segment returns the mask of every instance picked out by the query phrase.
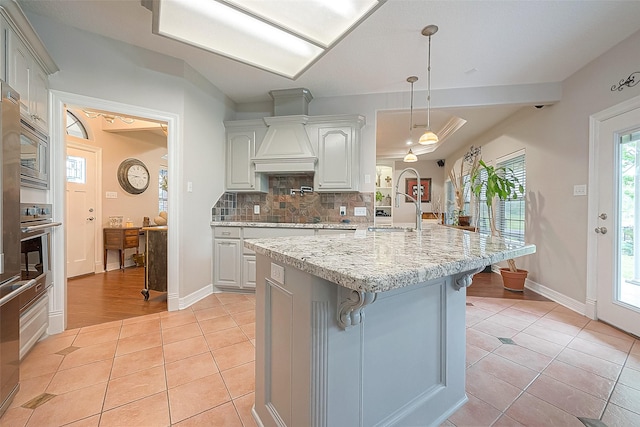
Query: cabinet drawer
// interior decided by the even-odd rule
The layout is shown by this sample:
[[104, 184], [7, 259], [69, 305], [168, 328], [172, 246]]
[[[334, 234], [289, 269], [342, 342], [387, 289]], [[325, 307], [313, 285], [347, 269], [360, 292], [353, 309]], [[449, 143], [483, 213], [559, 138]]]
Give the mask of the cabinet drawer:
[[124, 232], [125, 237], [129, 237], [133, 236], [134, 237], [138, 237], [139, 235], [139, 229], [125, 229]]
[[139, 239], [137, 235], [133, 236], [125, 236], [124, 243], [124, 248], [134, 248], [138, 247], [139, 243]]
[[121, 245], [123, 237], [121, 233], [104, 232], [106, 233], [104, 235], [105, 245], [110, 246], [115, 246], [119, 247]]
[[215, 227], [214, 230], [214, 236], [218, 238], [240, 238], [240, 234], [241, 228], [239, 227]]

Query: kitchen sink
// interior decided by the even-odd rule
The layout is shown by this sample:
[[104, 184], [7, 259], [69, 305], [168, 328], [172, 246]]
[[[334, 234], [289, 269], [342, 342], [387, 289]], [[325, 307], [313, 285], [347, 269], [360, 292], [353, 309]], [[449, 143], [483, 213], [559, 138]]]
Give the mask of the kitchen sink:
[[374, 232], [413, 232], [414, 228], [409, 227], [389, 226], [385, 227], [385, 226], [371, 226], [367, 228], [367, 231]]

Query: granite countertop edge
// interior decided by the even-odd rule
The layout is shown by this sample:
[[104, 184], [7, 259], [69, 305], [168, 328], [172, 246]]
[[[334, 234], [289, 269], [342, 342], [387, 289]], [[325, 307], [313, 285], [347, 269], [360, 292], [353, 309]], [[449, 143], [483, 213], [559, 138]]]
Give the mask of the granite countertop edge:
[[209, 224], [213, 227], [244, 227], [267, 228], [283, 228], [326, 229], [337, 229], [354, 230], [360, 228], [365, 228], [372, 224], [364, 223], [283, 223], [261, 222], [228, 221], [213, 221]]
[[[423, 244], [433, 230], [422, 231], [422, 241], [417, 243], [397, 237], [405, 233], [384, 233], [375, 237], [375, 233], [367, 233], [365, 237], [358, 239], [326, 236], [290, 237], [278, 239], [249, 239], [244, 241], [245, 247], [279, 262], [353, 290], [376, 293], [388, 291], [440, 278], [476, 270], [492, 264], [534, 253], [536, 249], [535, 245], [506, 243], [503, 239], [493, 238], [466, 231], [452, 229], [442, 230], [446, 227], [437, 226], [441, 229], [435, 233], [450, 239], [453, 235], [455, 241], [450, 250], [441, 241], [434, 244]], [[389, 260], [385, 259], [385, 255], [375, 254], [368, 248], [375, 246], [374, 242], [378, 245], [383, 245], [389, 254]], [[323, 256], [321, 252], [332, 253], [333, 257]], [[412, 253], [417, 253], [414, 258], [410, 259]], [[407, 258], [406, 262], [399, 261]]]

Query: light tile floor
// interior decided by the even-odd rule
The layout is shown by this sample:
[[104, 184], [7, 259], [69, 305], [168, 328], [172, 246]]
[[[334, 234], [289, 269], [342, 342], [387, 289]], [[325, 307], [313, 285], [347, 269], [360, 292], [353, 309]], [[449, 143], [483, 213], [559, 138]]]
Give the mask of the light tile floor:
[[[217, 293], [183, 311], [150, 315], [68, 331], [39, 342], [21, 364], [21, 390], [0, 422], [3, 427], [24, 426], [255, 426], [250, 413], [254, 397], [254, 358], [255, 300], [253, 296]], [[609, 427], [640, 426], [640, 341], [602, 323], [592, 321], [552, 302], [467, 297], [467, 393], [470, 401], [446, 422], [444, 426], [584, 426], [577, 417], [600, 419]]]

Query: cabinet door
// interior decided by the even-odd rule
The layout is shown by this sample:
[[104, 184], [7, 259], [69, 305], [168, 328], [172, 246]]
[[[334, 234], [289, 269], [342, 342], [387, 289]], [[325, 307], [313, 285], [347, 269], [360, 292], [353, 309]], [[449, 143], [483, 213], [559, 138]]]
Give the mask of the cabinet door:
[[227, 140], [227, 163], [226, 184], [228, 190], [246, 190], [255, 188], [255, 175], [254, 168], [251, 161], [255, 151], [255, 131], [247, 130], [249, 131], [235, 131], [228, 133]]
[[352, 129], [348, 127], [319, 128], [318, 149], [319, 149], [318, 158], [317, 191], [345, 190], [353, 190], [353, 161], [352, 138]]
[[256, 285], [256, 259], [255, 255], [243, 255], [242, 270], [243, 288], [248, 288], [255, 289]]
[[35, 126], [39, 127], [43, 131], [48, 135], [48, 78], [46, 74], [39, 66], [32, 64], [30, 71], [30, 107], [31, 117]]
[[239, 239], [215, 239], [214, 244], [214, 285], [219, 286], [228, 287], [241, 288], [240, 275], [240, 264], [241, 248]]
[[22, 114], [28, 117], [30, 114], [30, 108], [29, 101], [30, 97], [29, 88], [30, 73], [31, 57], [25, 44], [19, 38], [16, 33], [9, 29], [6, 34], [8, 49], [7, 55], [8, 59], [7, 75], [9, 85], [20, 94], [21, 99], [20, 104]]

